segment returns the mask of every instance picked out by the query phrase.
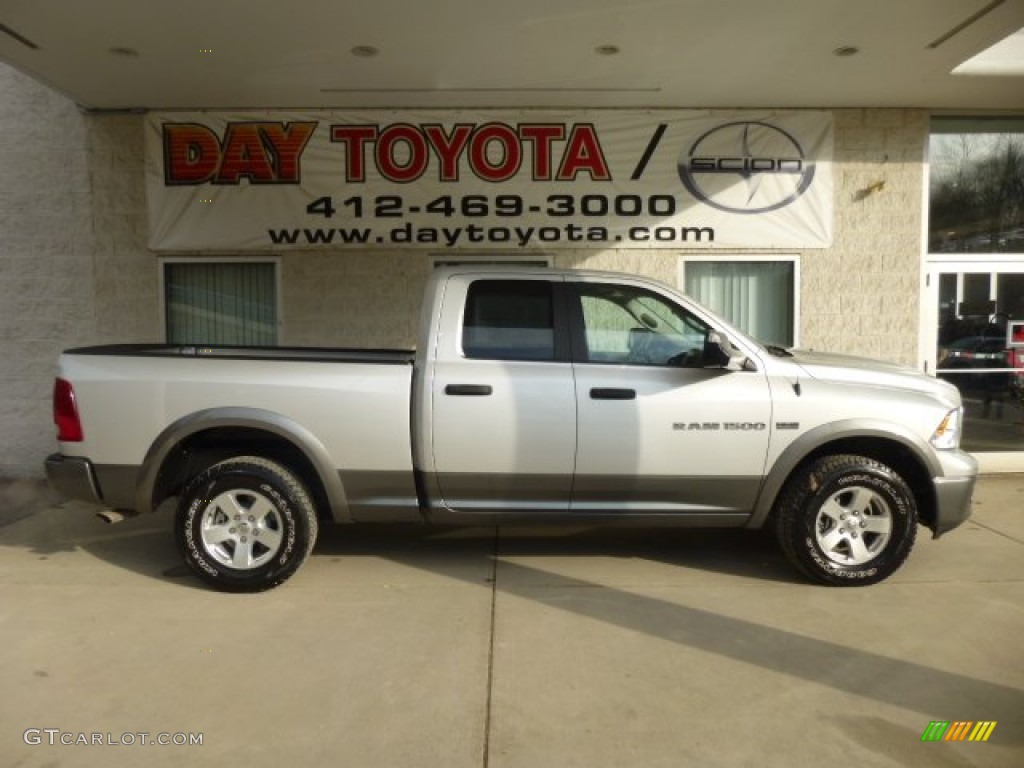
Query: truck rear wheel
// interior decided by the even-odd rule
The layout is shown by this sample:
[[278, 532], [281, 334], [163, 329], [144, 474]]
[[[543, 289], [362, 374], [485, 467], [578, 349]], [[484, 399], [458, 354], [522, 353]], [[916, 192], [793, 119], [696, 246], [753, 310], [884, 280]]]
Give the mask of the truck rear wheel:
[[820, 458], [801, 469], [793, 476], [780, 497], [776, 512], [776, 535], [787, 558], [801, 572], [815, 581], [838, 586], [868, 585], [882, 581], [898, 569], [909, 556], [916, 536], [917, 510], [914, 495], [902, 477], [891, 468], [870, 458], [852, 455], [836, 455]]
[[295, 475], [278, 463], [257, 457], [239, 457], [223, 461], [208, 468], [188, 484], [180, 498], [175, 523], [175, 532], [179, 548], [187, 564], [204, 581], [223, 591], [251, 592], [269, 589], [287, 580], [306, 559], [313, 547], [317, 533], [317, 518], [309, 494]]

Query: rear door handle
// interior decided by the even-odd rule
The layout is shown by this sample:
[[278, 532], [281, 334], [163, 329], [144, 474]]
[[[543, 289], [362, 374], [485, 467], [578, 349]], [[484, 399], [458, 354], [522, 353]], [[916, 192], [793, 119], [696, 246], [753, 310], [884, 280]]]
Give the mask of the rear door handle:
[[600, 400], [636, 400], [636, 391], [633, 389], [619, 388], [591, 388], [590, 393], [591, 399]]
[[445, 387], [445, 394], [452, 396], [488, 396], [492, 394], [492, 387], [488, 385], [462, 384], [450, 384]]

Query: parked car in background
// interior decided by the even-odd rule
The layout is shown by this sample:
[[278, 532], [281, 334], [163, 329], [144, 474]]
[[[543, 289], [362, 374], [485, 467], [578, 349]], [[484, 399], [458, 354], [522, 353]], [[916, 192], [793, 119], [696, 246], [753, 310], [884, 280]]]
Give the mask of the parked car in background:
[[941, 348], [938, 363], [939, 368], [955, 369], [974, 368], [999, 368], [1007, 366], [1007, 350], [1005, 337], [970, 336], [955, 340], [945, 348]]

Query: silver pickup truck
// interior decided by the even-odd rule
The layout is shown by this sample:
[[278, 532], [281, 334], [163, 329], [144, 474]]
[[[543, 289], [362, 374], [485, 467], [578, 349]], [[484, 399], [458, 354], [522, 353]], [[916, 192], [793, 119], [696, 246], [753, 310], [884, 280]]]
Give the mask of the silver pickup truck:
[[53, 398], [60, 450], [45, 462], [50, 481], [65, 495], [102, 505], [109, 520], [176, 501], [175, 534], [184, 559], [200, 577], [221, 590], [254, 591], [276, 586], [294, 573], [310, 553], [320, 523], [425, 521], [439, 524], [568, 522], [773, 529], [787, 558], [808, 578], [837, 586], [872, 584], [892, 574], [909, 556], [919, 522], [938, 536], [967, 520], [978, 465], [959, 446], [963, 406], [955, 387], [908, 368], [862, 359], [762, 346], [693, 301], [657, 282], [629, 275], [508, 268], [448, 268], [437, 271], [427, 286], [417, 351], [131, 345], [75, 349], [62, 354]]

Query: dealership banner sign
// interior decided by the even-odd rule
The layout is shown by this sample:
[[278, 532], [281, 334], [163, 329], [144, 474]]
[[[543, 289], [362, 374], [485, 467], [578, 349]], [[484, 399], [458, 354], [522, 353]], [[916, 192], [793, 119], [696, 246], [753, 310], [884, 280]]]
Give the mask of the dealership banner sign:
[[833, 207], [832, 162], [833, 126], [831, 113], [811, 111], [748, 112], [666, 111], [414, 111], [151, 113], [146, 122], [146, 177], [151, 248], [162, 251], [217, 252], [387, 248], [545, 250], [564, 248], [824, 248], [831, 244]]

